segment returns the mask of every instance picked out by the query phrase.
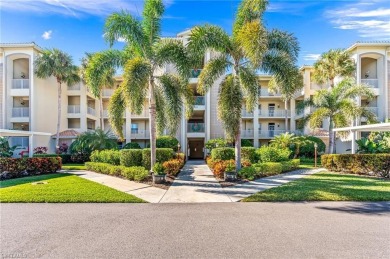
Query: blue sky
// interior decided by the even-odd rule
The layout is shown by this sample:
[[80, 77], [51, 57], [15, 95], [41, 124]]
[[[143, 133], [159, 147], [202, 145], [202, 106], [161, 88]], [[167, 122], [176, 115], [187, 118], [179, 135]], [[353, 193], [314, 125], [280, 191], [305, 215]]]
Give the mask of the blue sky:
[[[33, 41], [42, 47], [47, 48], [55, 47], [70, 53], [74, 58], [75, 63], [79, 64], [84, 52], [94, 52], [108, 48], [102, 37], [105, 18], [111, 13], [122, 9], [126, 9], [136, 16], [142, 13], [143, 0], [124, 0], [0, 0], [0, 42], [12, 43]], [[340, 1], [326, 0], [271, 0], [264, 18], [265, 24], [268, 29], [276, 28], [292, 32], [298, 37], [301, 47], [299, 65], [312, 64], [319, 54], [333, 48], [343, 48], [348, 47], [357, 41], [390, 40], [390, 5], [388, 0], [344, 0]], [[230, 32], [234, 15], [240, 0], [165, 0], [166, 10], [163, 21], [162, 32], [163, 36], [173, 36], [177, 33], [199, 24], [211, 23], [221, 26]], [[120, 41], [116, 46], [121, 47]]]

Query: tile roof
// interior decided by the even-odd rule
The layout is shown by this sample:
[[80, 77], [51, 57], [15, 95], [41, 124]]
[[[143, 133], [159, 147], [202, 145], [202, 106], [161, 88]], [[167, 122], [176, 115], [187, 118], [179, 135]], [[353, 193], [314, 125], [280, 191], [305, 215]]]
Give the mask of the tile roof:
[[[62, 138], [74, 138], [80, 135], [80, 133], [74, 130], [66, 130], [64, 131], [63, 131], [59, 133], [61, 139]], [[52, 138], [56, 138], [56, 134], [54, 134], [53, 133]]]

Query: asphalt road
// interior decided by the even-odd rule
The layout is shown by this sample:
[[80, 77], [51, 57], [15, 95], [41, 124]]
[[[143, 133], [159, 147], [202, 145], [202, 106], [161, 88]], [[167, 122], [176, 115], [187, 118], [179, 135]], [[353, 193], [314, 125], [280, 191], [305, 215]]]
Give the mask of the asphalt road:
[[390, 258], [390, 203], [316, 202], [318, 203], [234, 203], [204, 204], [1, 204], [1, 253], [3, 258], [32, 258], [36, 257], [53, 258]]

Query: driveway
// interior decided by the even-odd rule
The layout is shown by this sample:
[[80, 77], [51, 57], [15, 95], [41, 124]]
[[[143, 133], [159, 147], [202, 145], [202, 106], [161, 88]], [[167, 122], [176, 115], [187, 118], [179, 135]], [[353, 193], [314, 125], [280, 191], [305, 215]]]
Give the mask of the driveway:
[[1, 249], [2, 257], [14, 258], [17, 256], [21, 258], [43, 257], [50, 258], [239, 258], [390, 258], [390, 203], [315, 202], [311, 203], [222, 203], [184, 204], [1, 204]]

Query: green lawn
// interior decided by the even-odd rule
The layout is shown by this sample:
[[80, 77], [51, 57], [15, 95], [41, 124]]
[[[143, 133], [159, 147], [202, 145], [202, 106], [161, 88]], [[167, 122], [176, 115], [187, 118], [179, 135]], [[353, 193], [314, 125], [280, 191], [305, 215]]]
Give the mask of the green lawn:
[[291, 182], [290, 183], [255, 194], [243, 200], [245, 202], [258, 202], [281, 201], [390, 201], [390, 180], [381, 179], [361, 176], [326, 172], [322, 172]]
[[63, 170], [86, 170], [85, 164], [63, 164], [62, 167]]
[[[114, 202], [139, 203], [144, 201], [132, 195], [121, 192], [94, 182], [84, 179], [74, 175], [62, 173], [64, 174], [52, 174], [28, 177], [21, 178], [3, 181], [0, 182], [0, 202], [14, 202], [65, 203], [88, 202], [107, 203]], [[47, 184], [35, 184], [38, 182], [43, 182]]]

